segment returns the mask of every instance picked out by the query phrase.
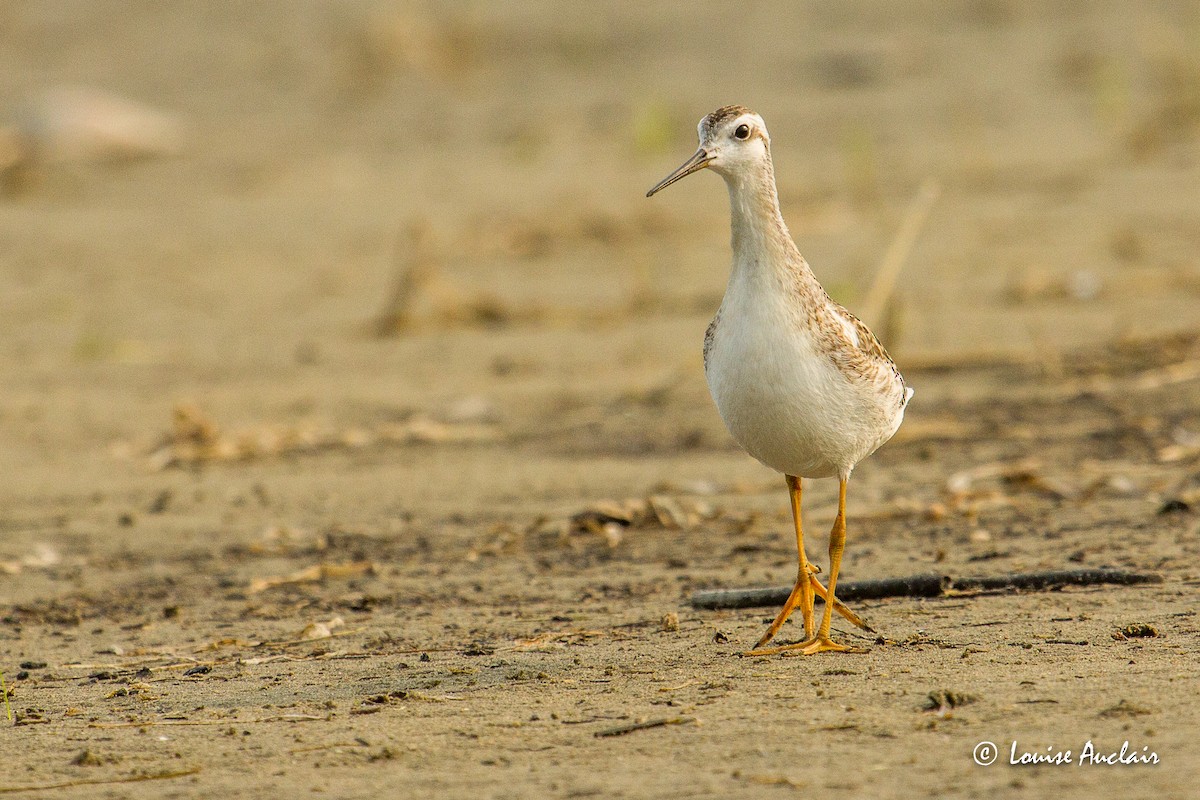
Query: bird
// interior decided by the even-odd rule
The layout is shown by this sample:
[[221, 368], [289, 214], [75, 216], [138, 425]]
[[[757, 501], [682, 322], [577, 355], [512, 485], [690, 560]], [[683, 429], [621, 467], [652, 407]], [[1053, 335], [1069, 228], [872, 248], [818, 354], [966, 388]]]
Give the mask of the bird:
[[[806, 655], [827, 652], [863, 652], [858, 648], [832, 640], [831, 617], [835, 610], [856, 626], [871, 631], [864, 621], [836, 598], [836, 586], [846, 539], [846, 492], [854, 467], [890, 439], [899, 427], [913, 393], [890, 356], [867, 326], [829, 296], [793, 241], [780, 210], [768, 132], [762, 117], [742, 105], [728, 105], [705, 115], [698, 124], [699, 148], [688, 160], [647, 192], [647, 198], [699, 170], [709, 169], [724, 178], [730, 198], [732, 266], [723, 299], [704, 336], [704, 372], [713, 401], [730, 434], [750, 456], [786, 477], [798, 551], [797, 577], [787, 602], [748, 656], [767, 656], [794, 650]], [[835, 477], [839, 480], [838, 511], [830, 534], [828, 587], [816, 577], [820, 570], [805, 555], [801, 510], [802, 480]], [[777, 647], [765, 648], [798, 606], [804, 621], [805, 640]], [[826, 600], [819, 628], [815, 619], [815, 595]]]

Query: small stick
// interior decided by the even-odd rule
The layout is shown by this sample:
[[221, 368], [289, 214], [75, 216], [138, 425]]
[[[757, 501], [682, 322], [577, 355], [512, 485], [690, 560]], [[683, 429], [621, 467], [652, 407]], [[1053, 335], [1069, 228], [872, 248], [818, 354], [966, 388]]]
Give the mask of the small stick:
[[[838, 600], [878, 599], [888, 597], [943, 597], [948, 590], [961, 591], [990, 591], [1006, 589], [1041, 590], [1068, 585], [1087, 585], [1108, 584], [1129, 585], [1162, 582], [1158, 574], [1099, 569], [1080, 569], [1016, 574], [1000, 576], [969, 577], [956, 579], [937, 574], [921, 574], [902, 578], [849, 582], [839, 585], [837, 594]], [[726, 609], [776, 606], [785, 603], [793, 587], [782, 587], [698, 592], [692, 595], [691, 606], [700, 609]]]
[[1081, 586], [1103, 584], [1131, 585], [1149, 583], [1162, 583], [1162, 576], [1152, 573], [1141, 573], [1103, 569], [1079, 569], [1015, 574], [1006, 576], [969, 577], [950, 580], [950, 588], [957, 591], [986, 591], [1010, 589], [1030, 590], [1034, 591], [1061, 587], [1067, 585], [1077, 585]]
[[198, 726], [259, 724], [281, 722], [296, 722], [327, 721], [330, 717], [305, 714], [290, 714], [273, 717], [250, 719], [227, 719], [205, 720], [173, 719], [130, 721], [113, 723], [93, 722], [88, 724], [87, 728], [104, 729], [139, 728], [157, 726]]
[[678, 717], [661, 718], [626, 724], [604, 729], [594, 733], [594, 737], [610, 737], [624, 735], [631, 732], [671, 725], [687, 724], [696, 722], [696, 718], [680, 716]]
[[226, 719], [204, 720], [172, 719], [165, 719], [161, 720], [149, 720], [130, 722], [129, 721], [116, 723], [90, 722], [87, 728], [103, 729], [138, 728], [156, 726], [203, 726], [239, 724], [259, 722], [262, 720], [248, 720]]
[[8, 691], [4, 679], [3, 672], [0, 670], [0, 695], [2, 695], [7, 719], [11, 723], [13, 720], [13, 714], [9, 700]]
[[417, 293], [433, 271], [430, 240], [431, 236], [428, 224], [423, 219], [410, 224], [405, 232], [397, 236], [393, 258], [396, 268], [392, 290], [382, 310], [374, 323], [374, 331], [378, 337], [393, 336], [403, 330], [411, 321], [412, 303]]
[[891, 295], [900, 272], [933, 205], [940, 193], [940, 184], [930, 177], [921, 186], [907, 208], [902, 224], [886, 253], [874, 280], [861, 306], [862, 317], [872, 324], [878, 324]]
[[178, 778], [193, 775], [200, 772], [199, 766], [189, 769], [174, 771], [145, 774], [139, 774], [124, 778], [98, 779], [80, 779], [51, 784], [46, 784], [19, 786], [0, 786], [0, 793], [9, 793], [41, 791], [89, 785], [119, 784]]

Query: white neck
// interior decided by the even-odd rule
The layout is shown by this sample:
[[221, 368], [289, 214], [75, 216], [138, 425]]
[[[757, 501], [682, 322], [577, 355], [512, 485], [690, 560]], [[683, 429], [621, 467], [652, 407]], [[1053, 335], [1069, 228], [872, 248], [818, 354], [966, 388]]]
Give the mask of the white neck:
[[725, 175], [731, 206], [731, 246], [734, 256], [731, 283], [747, 280], [754, 281], [770, 278], [816, 284], [816, 278], [802, 257], [792, 239], [781, 214], [772, 165], [769, 157], [750, 170]]

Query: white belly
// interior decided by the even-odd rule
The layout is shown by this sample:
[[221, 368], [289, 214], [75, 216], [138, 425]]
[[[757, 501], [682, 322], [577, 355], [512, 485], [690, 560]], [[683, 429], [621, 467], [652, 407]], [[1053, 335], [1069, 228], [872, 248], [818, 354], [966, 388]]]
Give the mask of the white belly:
[[790, 313], [777, 307], [731, 307], [727, 297], [709, 347], [706, 375], [712, 397], [730, 433], [748, 453], [767, 466], [785, 474], [813, 478], [832, 476], [848, 477], [855, 465], [889, 439], [902, 421], [903, 407], [896, 408], [869, 386], [850, 382], [826, 355], [818, 351], [807, 329]]

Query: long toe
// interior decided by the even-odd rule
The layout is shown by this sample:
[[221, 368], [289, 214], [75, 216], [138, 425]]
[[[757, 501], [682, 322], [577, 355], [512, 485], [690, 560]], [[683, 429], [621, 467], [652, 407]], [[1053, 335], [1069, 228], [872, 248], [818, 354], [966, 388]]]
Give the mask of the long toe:
[[864, 653], [868, 651], [862, 648], [838, 643], [833, 641], [827, 637], [818, 636], [806, 643], [802, 643], [797, 649], [805, 655], [813, 655], [824, 652]]
[[862, 653], [870, 652], [867, 649], [849, 645], [844, 645], [833, 641], [828, 637], [817, 636], [805, 641], [769, 648], [756, 647], [752, 650], [744, 652], [740, 655], [747, 657], [762, 657], [783, 654], [810, 655], [825, 652]]

